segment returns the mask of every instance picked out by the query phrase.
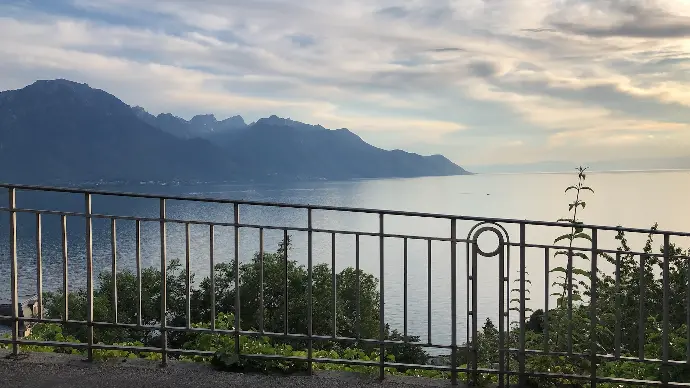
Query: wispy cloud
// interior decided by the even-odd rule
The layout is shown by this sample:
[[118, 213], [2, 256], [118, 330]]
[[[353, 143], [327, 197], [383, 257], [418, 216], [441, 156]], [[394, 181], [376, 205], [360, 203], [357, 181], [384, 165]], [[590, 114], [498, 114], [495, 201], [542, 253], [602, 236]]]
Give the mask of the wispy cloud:
[[591, 1], [583, 2], [579, 7], [570, 7], [567, 15], [564, 10], [554, 16], [553, 26], [564, 30], [593, 37], [619, 37], [642, 38], [685, 38], [690, 36], [690, 16], [672, 12], [677, 11], [682, 12], [687, 10], [680, 6], [673, 8], [673, 4], [665, 4], [659, 1]]
[[496, 163], [546, 160], [562, 157], [588, 160], [636, 156], [642, 151], [649, 157], [689, 153], [690, 139], [690, 44], [685, 39], [690, 33], [690, 4], [680, 0], [470, 0], [461, 2], [441, 0], [423, 2], [379, 0], [330, 1], [260, 0], [256, 1], [216, 0], [137, 1], [133, 0], [59, 0], [43, 2], [9, 1], [0, 6], [0, 89], [17, 88], [41, 78], [69, 78], [107, 90], [131, 104], [142, 105], [155, 113], [169, 111], [181, 116], [212, 112], [220, 116], [243, 114], [250, 121], [273, 113], [333, 128], [348, 127], [376, 145], [386, 148], [404, 148], [423, 153], [443, 153], [461, 164]]

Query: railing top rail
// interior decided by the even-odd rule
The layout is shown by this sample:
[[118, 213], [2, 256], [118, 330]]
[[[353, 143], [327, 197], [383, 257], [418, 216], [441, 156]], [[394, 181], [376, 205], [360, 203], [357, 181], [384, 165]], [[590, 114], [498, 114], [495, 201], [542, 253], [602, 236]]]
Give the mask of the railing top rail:
[[[104, 190], [32, 185], [0, 183], [0, 188], [28, 191], [37, 191], [110, 196], [149, 199], [158, 199], [227, 204], [239, 204], [243, 205], [287, 208], [374, 214], [416, 217], [494, 223], [519, 224], [527, 224], [535, 226], [556, 227], [568, 227], [572, 225], [563, 222], [528, 220], [524, 219], [498, 218], [447, 214], [404, 211], [381, 209], [346, 207], [258, 201], [227, 199], [193, 196], [181, 196], [127, 192], [108, 191]], [[579, 224], [580, 228], [595, 229], [606, 231], [619, 231], [631, 233], [640, 233], [658, 235], [667, 234], [677, 236], [690, 237], [690, 232], [669, 231], [606, 225]]]

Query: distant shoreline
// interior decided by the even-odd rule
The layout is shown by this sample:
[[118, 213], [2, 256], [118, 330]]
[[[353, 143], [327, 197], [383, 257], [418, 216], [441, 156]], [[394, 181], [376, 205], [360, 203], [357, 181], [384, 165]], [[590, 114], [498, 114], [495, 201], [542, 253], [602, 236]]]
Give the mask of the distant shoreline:
[[[287, 180], [235, 181], [182, 182], [178, 181], [167, 182], [163, 181], [131, 182], [123, 181], [101, 182], [48, 182], [32, 183], [0, 182], [4, 184], [23, 186], [22, 185], [34, 186], [57, 187], [87, 189], [92, 189], [112, 187], [129, 187], [136, 188], [159, 187], [183, 187], [206, 186], [210, 185], [217, 186], [245, 187], [249, 185], [254, 186], [268, 186], [294, 184], [327, 183], [331, 184], [387, 180], [402, 180], [447, 177], [519, 175], [558, 175], [573, 174], [573, 171], [526, 171], [522, 172], [471, 172], [466, 174], [448, 175], [439, 175], [404, 177], [358, 178], [346, 179], [319, 179]], [[641, 169], [619, 170], [588, 170], [588, 174], [616, 174], [690, 172], [690, 168], [683, 168], [679, 169]]]
[[[687, 171], [690, 172], [690, 168], [682, 168], [678, 169], [641, 169], [619, 170], [588, 170], [588, 174], [599, 173], [621, 174], [628, 173], [649, 173], [672, 172], [683, 172]], [[473, 175], [534, 175], [536, 174], [543, 175], [554, 174], [552, 175], [573, 174], [575, 170], [571, 171], [534, 171], [512, 172], [478, 172]]]

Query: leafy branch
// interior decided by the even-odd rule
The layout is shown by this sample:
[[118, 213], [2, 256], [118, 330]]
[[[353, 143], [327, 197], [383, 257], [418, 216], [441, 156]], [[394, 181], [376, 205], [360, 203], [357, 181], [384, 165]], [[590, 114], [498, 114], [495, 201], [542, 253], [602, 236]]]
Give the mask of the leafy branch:
[[557, 222], [563, 222], [571, 225], [569, 233], [559, 236], [554, 241], [555, 246], [563, 241], [568, 241], [568, 248], [564, 250], [559, 250], [555, 252], [554, 257], [567, 256], [567, 267], [556, 267], [549, 272], [559, 274], [558, 281], [553, 284], [560, 287], [560, 293], [557, 293], [559, 307], [567, 302], [566, 297], [569, 291], [572, 296], [571, 301], [574, 299], [581, 300], [580, 285], [587, 290], [589, 285], [581, 280], [574, 283], [573, 275], [579, 275], [585, 277], [590, 280], [592, 275], [590, 271], [574, 268], [574, 258], [579, 258], [585, 261], [590, 261], [589, 256], [583, 252], [573, 252], [573, 245], [576, 240], [585, 240], [591, 243], [592, 239], [591, 235], [584, 231], [583, 222], [578, 219], [578, 209], [586, 209], [586, 202], [582, 200], [582, 196], [586, 191], [594, 193], [594, 190], [590, 187], [585, 185], [587, 167], [577, 167], [578, 177], [578, 182], [566, 188], [565, 193], [572, 191], [576, 192], [574, 201], [568, 204], [568, 210], [572, 215], [567, 218], [561, 218]]

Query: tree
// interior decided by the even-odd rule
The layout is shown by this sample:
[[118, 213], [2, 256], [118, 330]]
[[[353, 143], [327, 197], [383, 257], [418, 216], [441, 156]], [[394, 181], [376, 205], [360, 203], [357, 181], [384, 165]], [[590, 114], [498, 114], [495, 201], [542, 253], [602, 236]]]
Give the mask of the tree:
[[[283, 333], [286, 327], [289, 334], [308, 334], [308, 292], [309, 276], [308, 269], [293, 260], [286, 260], [286, 252], [291, 248], [289, 239], [280, 243], [276, 252], [262, 254], [256, 253], [250, 262], [239, 264], [240, 326], [243, 330]], [[336, 308], [334, 322], [332, 270], [327, 264], [317, 264], [312, 269], [312, 322], [314, 335], [370, 339], [379, 337], [379, 294], [378, 281], [373, 275], [347, 267], [335, 275]], [[235, 262], [215, 264], [212, 291], [210, 277], [205, 278], [196, 286], [190, 273], [190, 324], [209, 324], [211, 320], [211, 294], [215, 294], [215, 314], [236, 314]], [[171, 327], [185, 327], [187, 323], [187, 273], [178, 260], [172, 260], [167, 267], [167, 324]], [[142, 324], [155, 325], [160, 322], [160, 296], [161, 272], [153, 268], [145, 268], [141, 273], [142, 305]], [[127, 269], [117, 274], [118, 323], [137, 323], [137, 276]], [[112, 274], [105, 272], [99, 275], [93, 297], [95, 321], [114, 322]], [[98, 328], [94, 330], [95, 342], [112, 343], [126, 341], [137, 341], [150, 346], [159, 346], [160, 338], [149, 331], [126, 328]], [[389, 353], [402, 363], [425, 364], [428, 356], [420, 346], [404, 344], [389, 345]], [[83, 289], [69, 294], [69, 319], [86, 321], [87, 296]], [[64, 318], [64, 295], [60, 293], [48, 293], [44, 296], [46, 316], [53, 318]], [[168, 337], [169, 347], [180, 348], [194, 340], [195, 334], [170, 330]], [[65, 333], [82, 341], [86, 340], [86, 326], [78, 324], [65, 326]], [[330, 338], [325, 341], [313, 341], [314, 349], [340, 349], [351, 344], [342, 344]], [[386, 339], [403, 340], [403, 336], [386, 325]], [[273, 339], [273, 343], [291, 344], [297, 348], [306, 348], [306, 341], [281, 341]], [[368, 352], [377, 349], [375, 345], [359, 343], [358, 347]], [[420, 338], [408, 336], [407, 341], [418, 342]], [[287, 326], [285, 317], [286, 289], [287, 293]]]

